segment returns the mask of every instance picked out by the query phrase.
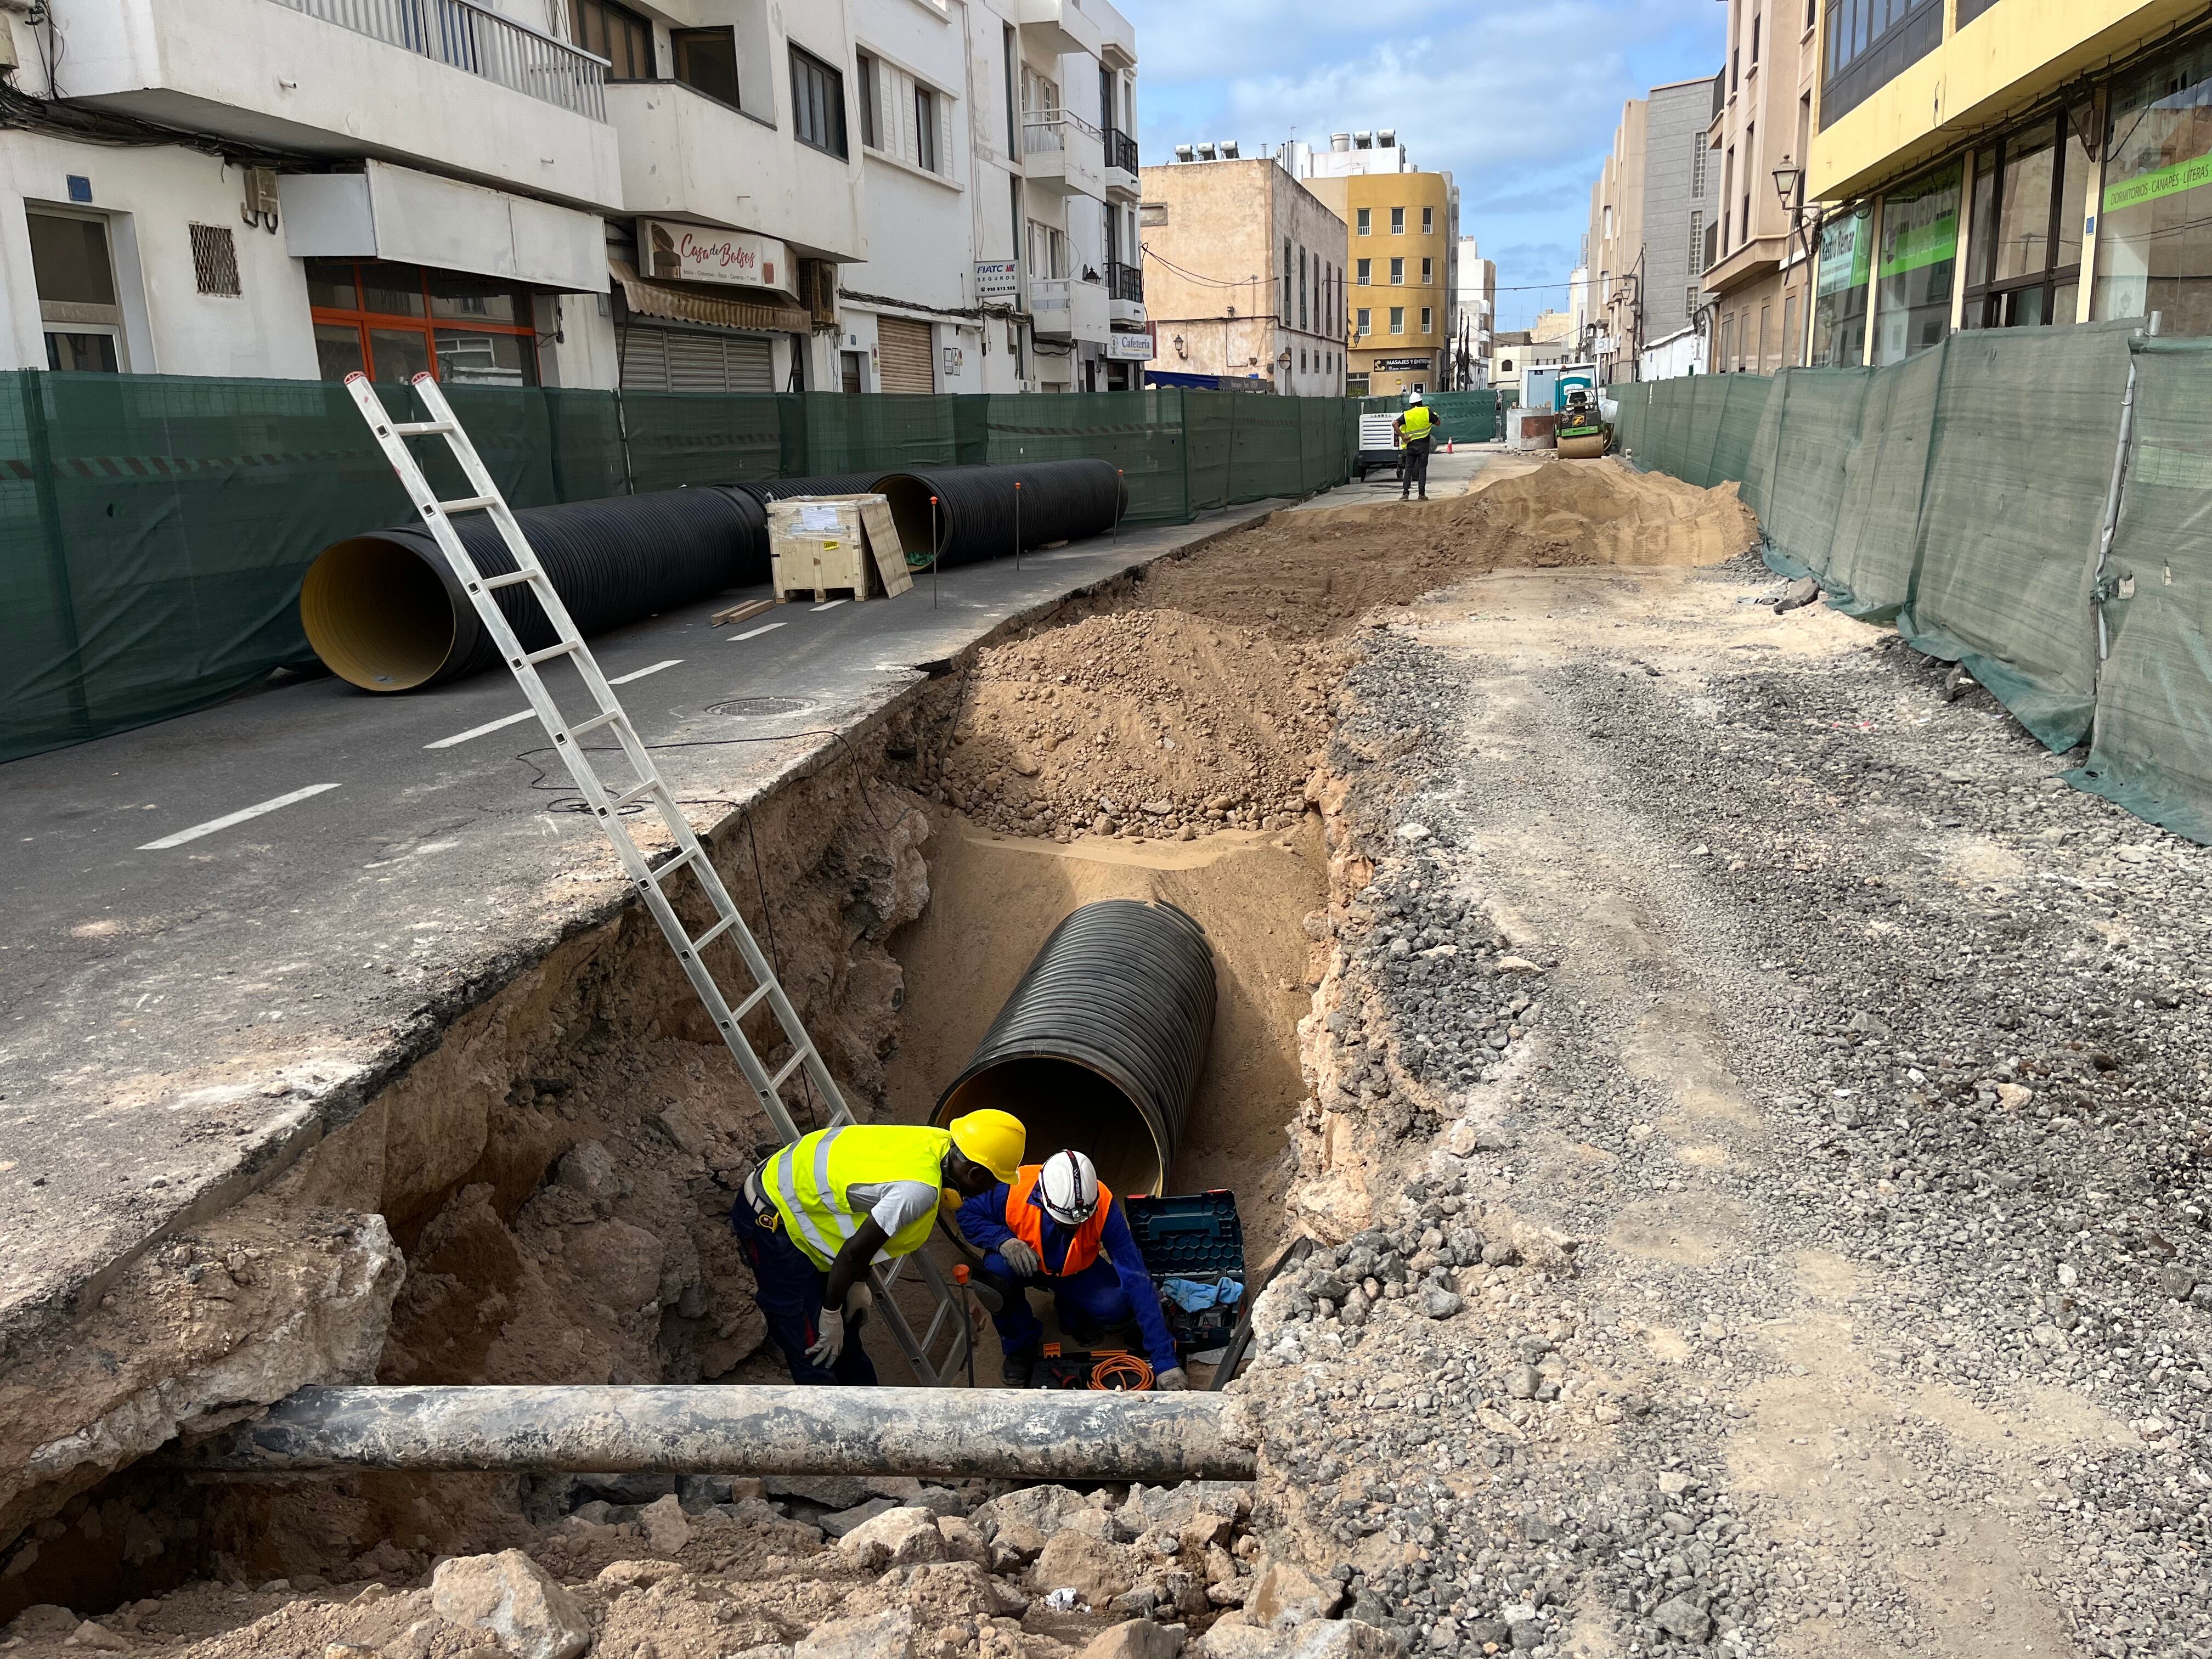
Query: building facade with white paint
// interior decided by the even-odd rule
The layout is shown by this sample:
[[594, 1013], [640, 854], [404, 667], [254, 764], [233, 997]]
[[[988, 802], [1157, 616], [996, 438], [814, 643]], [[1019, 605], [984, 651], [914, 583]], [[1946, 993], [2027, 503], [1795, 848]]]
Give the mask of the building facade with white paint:
[[1103, 0], [0, 0], [0, 366], [314, 380], [357, 368], [396, 381], [428, 367], [452, 382], [690, 391], [1008, 391], [1108, 384], [1113, 335], [1142, 325], [1140, 286], [1109, 298], [1135, 231], [1134, 31]]

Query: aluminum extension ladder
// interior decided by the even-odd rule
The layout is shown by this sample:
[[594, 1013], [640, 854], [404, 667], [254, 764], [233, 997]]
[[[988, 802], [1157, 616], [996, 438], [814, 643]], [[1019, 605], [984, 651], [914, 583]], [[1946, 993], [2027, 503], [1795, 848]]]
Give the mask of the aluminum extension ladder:
[[[514, 677], [639, 896], [657, 922], [769, 1119], [787, 1145], [801, 1135], [779, 1091], [801, 1068], [830, 1107], [832, 1128], [855, 1121], [833, 1078], [763, 951], [539, 562], [510, 508], [431, 374], [414, 376], [413, 390], [432, 418], [422, 422], [394, 422], [364, 374], [348, 374], [346, 387]], [[932, 1387], [951, 1377], [973, 1338], [965, 1304], [923, 1250], [870, 1271], [878, 1311], [921, 1383]], [[489, 514], [516, 566], [511, 573], [487, 575], [478, 570], [459, 540], [452, 515], [479, 511]], [[556, 642], [536, 652], [525, 652], [496, 598], [501, 590], [525, 584], [553, 625]], [[442, 437], [472, 493], [440, 501], [408, 446], [408, 439]], [[915, 1260], [938, 1306], [927, 1331], [918, 1338], [892, 1298], [900, 1268]], [[687, 868], [711, 903], [717, 921], [697, 936], [690, 934], [669, 898], [665, 883]], [[770, 1010], [793, 1053], [773, 1074], [757, 1055], [740, 1023], [763, 1004]], [[590, 717], [571, 723], [539, 673], [539, 665], [566, 659], [596, 706]], [[675, 854], [653, 866], [625, 828], [624, 811], [648, 801], [676, 845]], [[706, 961], [706, 948], [727, 935], [754, 986], [738, 1003], [730, 1002]], [[625, 787], [602, 778], [580, 740], [602, 731], [614, 737], [635, 781]], [[941, 1365], [930, 1358], [949, 1325], [951, 1340]]]

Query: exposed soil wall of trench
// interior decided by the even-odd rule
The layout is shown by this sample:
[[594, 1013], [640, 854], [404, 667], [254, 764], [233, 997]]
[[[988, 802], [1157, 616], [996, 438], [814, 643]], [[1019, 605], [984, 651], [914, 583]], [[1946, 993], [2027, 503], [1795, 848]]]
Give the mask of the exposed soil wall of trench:
[[[318, 1584], [418, 1578], [440, 1555], [535, 1545], [553, 1512], [527, 1480], [362, 1476], [296, 1486], [192, 1486], [132, 1462], [183, 1426], [209, 1428], [308, 1381], [570, 1383], [777, 1378], [726, 1216], [735, 1186], [771, 1133], [649, 920], [636, 909], [574, 939], [453, 1024], [441, 1044], [270, 1188], [147, 1256], [52, 1351], [19, 1357], [0, 1391], [0, 1621], [35, 1603], [94, 1612], [198, 1579]], [[1340, 510], [1289, 516], [982, 647], [717, 836], [716, 861], [861, 1115], [923, 1120], [1055, 921], [1094, 898], [1160, 897], [1197, 916], [1213, 942], [1222, 1000], [1211, 1055], [1171, 1186], [1237, 1189], [1255, 1268], [1293, 1229], [1342, 1239], [1364, 1223], [1363, 1147], [1327, 1100], [1360, 1097], [1361, 1079], [1340, 1062], [1345, 1016], [1332, 1000], [1334, 925], [1364, 880], [1364, 854], [1324, 820], [1340, 798], [1324, 763], [1330, 707], [1363, 615], [1485, 568], [1581, 561], [1568, 516], [1595, 520], [1608, 501], [1559, 501], [1520, 482], [1384, 520]], [[1680, 532], [1683, 562], [1708, 556], [1705, 527], [1662, 495], [1610, 558]], [[780, 1057], [764, 1019], [751, 1032], [770, 1062]], [[803, 1095], [790, 1103], [802, 1126], [823, 1112]]]

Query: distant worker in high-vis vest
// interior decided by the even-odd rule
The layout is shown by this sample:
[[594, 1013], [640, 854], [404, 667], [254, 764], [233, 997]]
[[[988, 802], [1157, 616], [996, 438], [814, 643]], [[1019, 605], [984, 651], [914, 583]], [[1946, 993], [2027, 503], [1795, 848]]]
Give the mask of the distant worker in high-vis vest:
[[1410, 396], [1407, 406], [1395, 422], [1395, 434], [1404, 452], [1401, 465], [1401, 500], [1407, 500], [1418, 484], [1420, 500], [1425, 501], [1428, 467], [1436, 428], [1435, 416], [1419, 392]]
[[1012, 1387], [1028, 1386], [1042, 1354], [1044, 1328], [1026, 1299], [1029, 1288], [1048, 1289], [1054, 1298], [1063, 1332], [1087, 1342], [1108, 1328], [1135, 1321], [1160, 1389], [1178, 1390], [1188, 1385], [1158, 1294], [1121, 1206], [1099, 1182], [1093, 1162], [1081, 1152], [1063, 1151], [1040, 1165], [1024, 1165], [1008, 1184], [997, 1185], [963, 1204], [957, 1220], [963, 1236], [986, 1253], [978, 1279], [997, 1293], [1002, 1305], [993, 1316], [1002, 1341], [1002, 1379]]
[[1026, 1142], [1023, 1123], [1005, 1112], [984, 1109], [957, 1119], [948, 1128], [850, 1124], [809, 1134], [775, 1154], [748, 1176], [730, 1217], [756, 1279], [756, 1299], [796, 1383], [873, 1385], [877, 1374], [859, 1338], [858, 1325], [873, 1301], [866, 1275], [868, 1266], [909, 1255], [927, 1243], [945, 1188], [968, 1199], [987, 1193], [1016, 1174]]

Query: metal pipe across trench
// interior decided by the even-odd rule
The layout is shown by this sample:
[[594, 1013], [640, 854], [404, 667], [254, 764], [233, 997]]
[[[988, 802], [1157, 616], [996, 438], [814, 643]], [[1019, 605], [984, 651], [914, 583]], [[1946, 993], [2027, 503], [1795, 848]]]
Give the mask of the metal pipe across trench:
[[179, 1451], [172, 1462], [198, 1471], [271, 1474], [375, 1469], [435, 1472], [711, 1473], [798, 1475], [897, 1475], [1036, 1480], [1140, 1480], [1155, 1485], [1200, 1478], [1250, 1480], [1255, 1452], [1231, 1433], [1231, 1400], [1218, 1394], [708, 1385], [570, 1387], [307, 1387], [260, 1417]]

